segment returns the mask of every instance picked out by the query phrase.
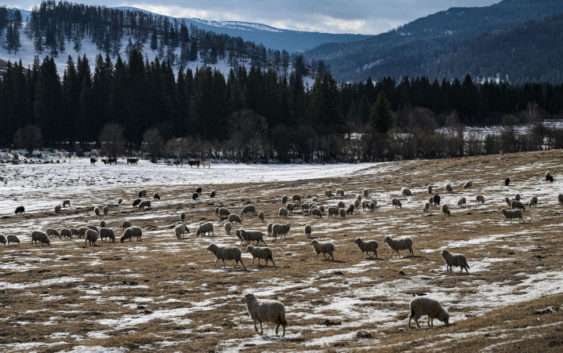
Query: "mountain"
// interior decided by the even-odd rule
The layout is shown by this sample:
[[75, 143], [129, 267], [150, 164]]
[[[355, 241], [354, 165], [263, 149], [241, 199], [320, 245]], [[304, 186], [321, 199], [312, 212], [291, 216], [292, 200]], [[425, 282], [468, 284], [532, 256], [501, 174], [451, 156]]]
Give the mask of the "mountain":
[[[486, 72], [471, 71], [472, 66], [460, 67], [456, 61], [456, 53], [468, 53], [468, 48], [475, 46], [481, 36], [488, 35], [488, 41], [492, 38], [502, 38], [501, 34], [525, 25], [530, 21], [542, 21], [548, 17], [553, 17], [563, 13], [563, 0], [505, 0], [491, 6], [481, 7], [452, 8], [414, 21], [394, 30], [359, 42], [326, 44], [305, 53], [308, 58], [325, 61], [337, 79], [349, 81], [365, 80], [369, 77], [377, 79], [386, 76], [398, 77], [426, 75], [437, 78], [446, 78], [459, 77], [459, 72], [481, 74]], [[497, 73], [509, 74], [513, 77], [519, 77], [518, 72], [501, 70]], [[511, 60], [509, 50], [498, 62], [504, 62]], [[446, 66], [445, 62], [458, 68], [454, 70]], [[436, 64], [440, 69], [435, 69]], [[467, 62], [469, 58], [463, 58]]]

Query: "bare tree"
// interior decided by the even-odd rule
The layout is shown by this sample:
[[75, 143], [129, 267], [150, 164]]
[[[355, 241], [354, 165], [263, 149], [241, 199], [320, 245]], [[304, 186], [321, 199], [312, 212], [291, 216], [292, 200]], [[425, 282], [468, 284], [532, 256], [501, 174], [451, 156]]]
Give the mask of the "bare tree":
[[107, 123], [103, 127], [99, 136], [99, 141], [103, 154], [110, 157], [115, 158], [120, 155], [124, 153], [125, 145], [124, 130], [122, 126], [116, 123]]
[[42, 134], [41, 130], [38, 126], [34, 125], [28, 125], [19, 129], [15, 132], [13, 141], [16, 148], [20, 148], [27, 149], [31, 153], [34, 149], [42, 147]]

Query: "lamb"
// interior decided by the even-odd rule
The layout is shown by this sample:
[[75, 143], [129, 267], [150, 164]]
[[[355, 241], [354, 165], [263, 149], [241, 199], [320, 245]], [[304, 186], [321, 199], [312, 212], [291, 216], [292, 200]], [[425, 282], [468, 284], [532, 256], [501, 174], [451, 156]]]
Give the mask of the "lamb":
[[207, 250], [213, 253], [216, 257], [216, 263], [221, 259], [223, 263], [223, 267], [225, 267], [225, 260], [234, 260], [236, 264], [240, 263], [244, 270], [247, 270], [242, 260], [242, 254], [239, 248], [233, 247], [219, 247], [214, 244], [210, 244]]
[[278, 216], [280, 217], [287, 218], [289, 215], [289, 210], [286, 208], [280, 208], [278, 212]]
[[290, 224], [274, 224], [272, 227], [272, 236], [277, 239], [278, 236], [283, 237], [285, 238], [290, 231], [291, 227]]
[[49, 237], [55, 237], [60, 238], [60, 235], [58, 231], [54, 229], [48, 229], [47, 228], [46, 233]]
[[72, 231], [69, 229], [62, 229], [60, 233], [61, 237], [63, 238], [67, 238], [71, 239], [72, 237]]
[[48, 246], [50, 246], [50, 240], [46, 233], [39, 231], [33, 231], [31, 237], [33, 245], [34, 244], [40, 243], [41, 244], [45, 244]]
[[411, 328], [411, 321], [414, 319], [418, 329], [420, 325], [418, 321], [422, 316], [427, 315], [428, 317], [428, 327], [433, 327], [433, 322], [435, 318], [443, 322], [447, 325], [449, 325], [449, 315], [445, 309], [441, 305], [438, 301], [425, 297], [418, 297], [411, 301], [410, 307], [409, 328]]
[[407, 250], [410, 252], [411, 256], [414, 256], [413, 246], [413, 242], [412, 239], [408, 238], [397, 239], [393, 239], [389, 236], [385, 236], [384, 241], [384, 242], [388, 244], [388, 246], [400, 256], [400, 250]]
[[346, 210], [344, 208], [340, 208], [339, 211], [339, 216], [342, 218], [346, 218]]
[[260, 221], [264, 223], [265, 221], [265, 216], [264, 212], [261, 211], [258, 215], [258, 217], [260, 220]]
[[88, 229], [86, 232], [85, 237], [85, 241], [86, 247], [89, 246], [96, 246], [95, 244], [99, 236], [99, 233], [96, 231], [92, 229]]
[[100, 223], [100, 227], [102, 228], [106, 227], [106, 222], [105, 221], [101, 221]]
[[132, 204], [132, 207], [136, 207], [143, 201], [139, 198], [137, 199], [135, 199]]
[[229, 214], [228, 221], [231, 223], [235, 223], [242, 224], [242, 218], [235, 214], [231, 214], [230, 216]]
[[133, 237], [137, 237], [137, 241], [140, 241], [142, 236], [142, 232], [141, 228], [133, 226], [130, 227], [125, 229], [121, 236], [120, 241], [122, 243], [126, 240], [127, 240], [131, 241]]
[[486, 203], [485, 202], [485, 197], [483, 195], [479, 195], [476, 197], [476, 201], [482, 204]]
[[15, 243], [20, 244], [20, 241], [18, 237], [14, 235], [8, 235], [7, 238], [7, 245], [9, 245], [11, 243]]
[[64, 208], [71, 207], [71, 201], [67, 199], [68, 200], [64, 200], [62, 204], [63, 209]]
[[266, 247], [259, 247], [249, 246], [248, 245], [247, 250], [253, 257], [252, 264], [254, 264], [254, 260], [258, 257], [258, 264], [259, 266], [262, 259], [266, 261], [266, 266], [268, 265], [268, 261], [271, 261], [274, 267], [277, 267], [274, 261], [273, 256], [272, 250]]
[[143, 209], [150, 209], [151, 207], [151, 201], [147, 200], [143, 201], [138, 205], [138, 208]]
[[347, 209], [346, 212], [347, 215], [352, 215], [354, 214], [355, 206], [351, 204]]
[[521, 222], [524, 221], [523, 217], [523, 213], [521, 209], [503, 209], [502, 212], [506, 219], [510, 219], [511, 221], [516, 218], [520, 219]]
[[188, 234], [190, 233], [189, 229], [184, 223], [180, 223], [175, 226], [175, 234], [177, 239], [182, 239], [184, 234]]
[[25, 213], [25, 209], [24, 206], [19, 206], [15, 209], [15, 213], [16, 215], [20, 214], [24, 214]]
[[372, 252], [375, 256], [377, 259], [378, 255], [377, 253], [378, 245], [377, 241], [373, 240], [374, 241], [364, 241], [361, 239], [357, 239], [353, 242], [358, 245], [363, 254], [369, 256], [369, 252]]
[[220, 208], [216, 208], [215, 212], [218, 217], [222, 220], [229, 218], [230, 212], [228, 209], [221, 207]]
[[236, 236], [240, 239], [241, 243], [241, 245], [244, 243], [249, 243], [253, 241], [255, 241], [257, 246], [260, 242], [266, 244], [264, 240], [264, 233], [257, 231], [246, 231], [241, 229], [236, 231]]
[[458, 206], [462, 208], [466, 206], [467, 201], [465, 197], [462, 197], [462, 198], [458, 200]]
[[451, 214], [451, 212], [448, 205], [447, 204], [442, 206], [442, 211], [444, 215], [450, 216]]
[[60, 205], [56, 205], [54, 208], [54, 212], [56, 213], [60, 213], [62, 210], [62, 206]]
[[[263, 334], [263, 322], [273, 322], [276, 326], [275, 331], [277, 336], [280, 325], [283, 329], [282, 338], [285, 334], [287, 323], [285, 316], [285, 308], [282, 302], [270, 300], [262, 300], [258, 301], [256, 297], [252, 294], [247, 294], [242, 301], [247, 304], [248, 311], [254, 323], [254, 328], [257, 333]], [[260, 323], [260, 331], [259, 333], [256, 323]]]
[[338, 216], [339, 212], [339, 208], [335, 207], [329, 207], [328, 210], [328, 214], [329, 218], [331, 216]]
[[451, 272], [453, 267], [460, 267], [460, 271], [463, 272], [464, 269], [468, 274], [468, 269], [470, 268], [464, 255], [458, 254], [452, 254], [447, 250], [443, 250], [441, 254], [445, 261], [446, 265], [446, 270], [447, 272]]
[[243, 216], [250, 217], [254, 217], [257, 215], [257, 211], [255, 206], [253, 205], [248, 205], [243, 208], [240, 215]]
[[232, 227], [232, 223], [228, 222], [226, 223], [225, 223], [224, 227], [226, 235], [231, 235]]
[[317, 217], [322, 218], [322, 212], [319, 208], [315, 208], [311, 211], [311, 215]]
[[116, 237], [114, 232], [112, 229], [108, 228], [102, 227], [99, 232], [100, 238], [103, 241], [107, 238], [111, 240], [113, 242], [115, 242]]
[[212, 223], [208, 222], [206, 223], [204, 223], [199, 226], [196, 233], [197, 236], [203, 235], [204, 236], [211, 234], [211, 236], [214, 236], [214, 227]]
[[412, 192], [411, 190], [407, 188], [403, 188], [401, 192], [404, 197], [408, 197], [412, 196]]
[[321, 243], [314, 239], [311, 243], [315, 252], [317, 255], [322, 254], [326, 259], [327, 255], [328, 255], [333, 262], [334, 258], [333, 254], [335, 250], [334, 244], [329, 242]]
[[305, 225], [304, 230], [305, 235], [307, 238], [311, 238], [312, 234], [312, 227], [309, 225]]
[[538, 205], [538, 197], [535, 196], [529, 201], [528, 206], [530, 207], [534, 207]]
[[469, 181], [465, 183], [463, 187], [465, 189], [467, 189], [472, 188], [473, 184], [472, 181]]
[[395, 198], [393, 199], [392, 200], [392, 206], [395, 208], [402, 208], [402, 204], [400, 200]]

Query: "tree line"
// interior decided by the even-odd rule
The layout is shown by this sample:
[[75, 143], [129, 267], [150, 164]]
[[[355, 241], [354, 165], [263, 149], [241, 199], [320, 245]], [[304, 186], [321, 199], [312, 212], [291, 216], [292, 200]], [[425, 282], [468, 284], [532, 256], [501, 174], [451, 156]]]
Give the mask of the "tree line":
[[[563, 112], [563, 85], [542, 84], [516, 85], [484, 83], [476, 85], [468, 75], [463, 81], [430, 81], [424, 78], [338, 84], [326, 69], [320, 65], [309, 88], [302, 70], [295, 70], [287, 75], [257, 67], [232, 69], [227, 76], [207, 66], [194, 71], [187, 69], [174, 70], [170, 63], [156, 59], [148, 63], [140, 51], [132, 50], [126, 60], [99, 55], [92, 66], [87, 57], [69, 58], [64, 73], [60, 78], [54, 59], [47, 57], [26, 69], [21, 63], [9, 63], [0, 79], [0, 146], [20, 146], [33, 139], [32, 147], [39, 145], [78, 150], [89, 150], [96, 141], [103, 146], [110, 140], [119, 145], [112, 153], [143, 149], [153, 156], [166, 155], [183, 158], [191, 154], [250, 161], [282, 160], [328, 161], [341, 160], [378, 160], [421, 157], [432, 158], [504, 151], [536, 149], [563, 145], [557, 131], [536, 127], [534, 141], [506, 129], [508, 135], [472, 144], [459, 132], [465, 126], [500, 125], [512, 126], [522, 123], [532, 123]], [[451, 133], [439, 132], [441, 126]]]

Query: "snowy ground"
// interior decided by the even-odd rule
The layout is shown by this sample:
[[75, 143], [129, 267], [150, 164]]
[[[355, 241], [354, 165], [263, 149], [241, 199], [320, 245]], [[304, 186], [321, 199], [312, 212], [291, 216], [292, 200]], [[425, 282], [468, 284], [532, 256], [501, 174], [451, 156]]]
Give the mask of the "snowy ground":
[[[154, 202], [152, 210], [142, 211], [129, 206], [140, 187], [129, 187], [129, 181], [165, 172], [151, 172], [149, 164], [125, 168], [127, 172], [99, 166], [92, 169], [117, 184], [93, 184], [92, 191], [79, 182], [68, 189], [74, 203], [95, 205], [122, 197], [127, 201], [102, 218], [78, 206], [59, 214], [38, 210], [24, 216], [7, 216], [0, 218], [1, 233], [19, 235], [22, 245], [0, 248], [0, 304], [4, 310], [0, 322], [0, 352], [207, 352], [325, 352], [378, 351], [387, 352], [558, 352], [563, 338], [560, 328], [563, 323], [563, 249], [560, 245], [563, 210], [556, 198], [563, 190], [563, 151], [548, 152], [435, 161], [417, 161], [381, 164], [367, 169], [363, 166], [272, 166], [259, 173], [255, 166], [244, 167], [241, 173], [254, 182], [230, 178], [235, 166], [183, 171], [204, 188], [203, 197], [195, 202], [190, 199], [195, 185], [178, 185], [183, 179], [150, 179], [142, 186], [150, 193], [159, 192], [163, 200]], [[249, 271], [216, 265], [206, 248], [210, 242], [239, 246], [234, 237], [226, 235], [213, 210], [222, 205], [237, 213], [249, 201], [265, 212], [267, 222], [290, 223], [293, 228], [286, 241], [266, 239], [279, 267], [253, 266], [249, 253], [242, 256]], [[117, 232], [125, 219], [144, 229], [143, 242], [103, 243], [97, 248], [83, 248], [83, 240], [54, 240], [51, 248], [30, 246], [29, 230], [97, 225], [102, 219]], [[281, 196], [298, 194], [309, 199], [316, 197], [325, 208], [341, 201], [349, 204], [366, 189], [381, 207], [374, 212], [358, 212], [345, 218], [313, 218], [296, 211], [287, 220], [277, 217]], [[240, 298], [250, 291], [262, 298], [278, 299], [286, 303], [289, 325], [286, 338], [273, 337], [271, 325], [265, 324], [265, 336], [255, 335]], [[440, 300], [450, 312], [453, 326], [407, 330], [409, 300], [420, 294]], [[519, 193], [525, 201], [537, 195], [540, 206], [526, 211], [526, 223], [505, 221], [500, 213], [505, 199]], [[172, 228], [182, 211], [192, 232], [201, 221], [214, 222], [216, 237], [175, 239]], [[336, 244], [335, 263], [313, 256], [309, 240], [302, 234], [305, 223], [313, 226], [313, 236]], [[471, 266], [470, 274], [446, 273], [440, 254], [443, 248], [466, 255]], [[415, 257], [394, 256], [383, 242], [385, 235], [396, 237], [409, 236], [414, 240]], [[449, 218], [434, 208], [429, 215], [422, 212], [430, 183], [453, 211]], [[352, 241], [358, 237], [379, 241], [379, 259], [364, 258]], [[40, 181], [28, 192], [36, 204], [47, 194], [36, 194], [49, 173], [38, 169], [28, 178]], [[242, 227], [265, 231], [266, 225], [255, 218], [244, 218]], [[332, 173], [330, 178], [296, 181], [295, 174], [316, 178], [323, 172]], [[325, 191], [343, 189], [345, 197], [325, 197]], [[403, 209], [393, 209], [389, 203], [393, 197], [402, 199]], [[547, 184], [542, 177], [550, 169], [557, 182]], [[411, 197], [401, 197], [400, 189], [408, 186], [415, 194]], [[473, 201], [478, 194], [487, 197], [484, 206]], [[467, 197], [468, 207], [457, 207], [460, 197]], [[512, 178], [512, 186], [503, 186], [506, 175]], [[444, 191], [447, 183], [453, 184], [454, 193]], [[472, 180], [473, 188], [463, 189], [463, 183]], [[258, 177], [270, 180], [274, 174], [279, 181], [262, 182]], [[217, 198], [209, 198], [209, 190], [217, 190]], [[82, 161], [76, 167], [90, 168]], [[213, 186], [205, 183], [223, 179]]]

